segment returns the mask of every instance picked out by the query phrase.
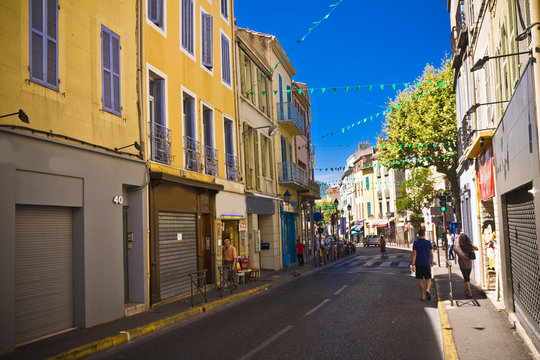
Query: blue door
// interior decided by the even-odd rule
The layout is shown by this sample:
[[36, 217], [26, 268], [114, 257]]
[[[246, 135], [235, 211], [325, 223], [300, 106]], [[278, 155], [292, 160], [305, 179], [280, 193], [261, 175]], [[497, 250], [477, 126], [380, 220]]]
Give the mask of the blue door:
[[282, 259], [283, 267], [288, 267], [291, 263], [296, 262], [296, 248], [295, 244], [296, 234], [296, 223], [295, 221], [296, 213], [282, 212], [282, 219], [281, 217], [282, 225]]

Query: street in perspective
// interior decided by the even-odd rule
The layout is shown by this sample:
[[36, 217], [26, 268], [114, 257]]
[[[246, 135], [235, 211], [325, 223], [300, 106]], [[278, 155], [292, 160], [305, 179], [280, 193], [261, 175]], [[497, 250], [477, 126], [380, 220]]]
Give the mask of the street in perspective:
[[305, 0], [264, 2], [233, 0], [1, 0], [0, 5], [0, 333], [0, 360], [52, 359], [422, 359], [467, 360], [540, 359], [540, 214], [540, 135], [540, 0], [429, 0], [405, 1]]

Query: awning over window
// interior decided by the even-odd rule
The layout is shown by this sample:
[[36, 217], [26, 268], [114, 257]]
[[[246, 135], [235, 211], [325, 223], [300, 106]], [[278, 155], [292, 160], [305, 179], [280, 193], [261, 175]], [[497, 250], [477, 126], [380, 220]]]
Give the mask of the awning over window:
[[369, 227], [386, 227], [388, 224], [388, 220], [386, 219], [376, 219], [372, 220], [368, 220], [367, 222]]

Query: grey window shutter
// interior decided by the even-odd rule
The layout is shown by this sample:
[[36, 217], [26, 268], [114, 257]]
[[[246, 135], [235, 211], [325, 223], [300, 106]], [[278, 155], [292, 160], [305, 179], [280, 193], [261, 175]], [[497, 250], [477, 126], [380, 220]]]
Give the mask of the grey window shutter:
[[222, 46], [222, 79], [226, 84], [231, 85], [230, 66], [229, 44], [229, 40], [222, 34], [221, 40]]
[[158, 22], [158, 0], [148, 0], [148, 16], [151, 21], [157, 24]]
[[188, 31], [189, 37], [188, 35], [189, 50], [192, 55], [194, 52], [194, 48], [193, 44], [194, 44], [193, 23], [194, 19], [193, 6], [193, 0], [188, 0], [188, 22], [189, 26]]
[[36, 82], [54, 89], [58, 89], [58, 60], [57, 37], [58, 15], [57, 0], [31, 0], [30, 5], [30, 78]]
[[212, 47], [213, 19], [211, 15], [203, 13], [201, 18], [202, 22], [201, 24], [202, 32], [202, 64], [208, 68], [212, 68], [213, 64]]
[[254, 132], [254, 150], [255, 166], [254, 173], [255, 171], [256, 189], [258, 190], [262, 189], [261, 188], [260, 173], [259, 146], [259, 133], [255, 131]]
[[112, 74], [111, 71], [111, 37], [104, 27], [102, 29], [102, 76], [103, 80], [102, 89], [102, 94], [103, 108], [107, 110], [112, 110], [111, 93]]
[[225, 19], [228, 19], [228, 0], [221, 0], [221, 13]]

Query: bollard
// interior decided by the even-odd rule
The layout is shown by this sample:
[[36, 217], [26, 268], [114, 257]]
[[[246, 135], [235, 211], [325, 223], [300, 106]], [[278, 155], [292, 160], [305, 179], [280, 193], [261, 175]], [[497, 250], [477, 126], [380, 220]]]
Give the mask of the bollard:
[[447, 260], [447, 264], [449, 271], [449, 295], [451, 303], [451, 306], [454, 306], [453, 296], [452, 279], [452, 262]]

